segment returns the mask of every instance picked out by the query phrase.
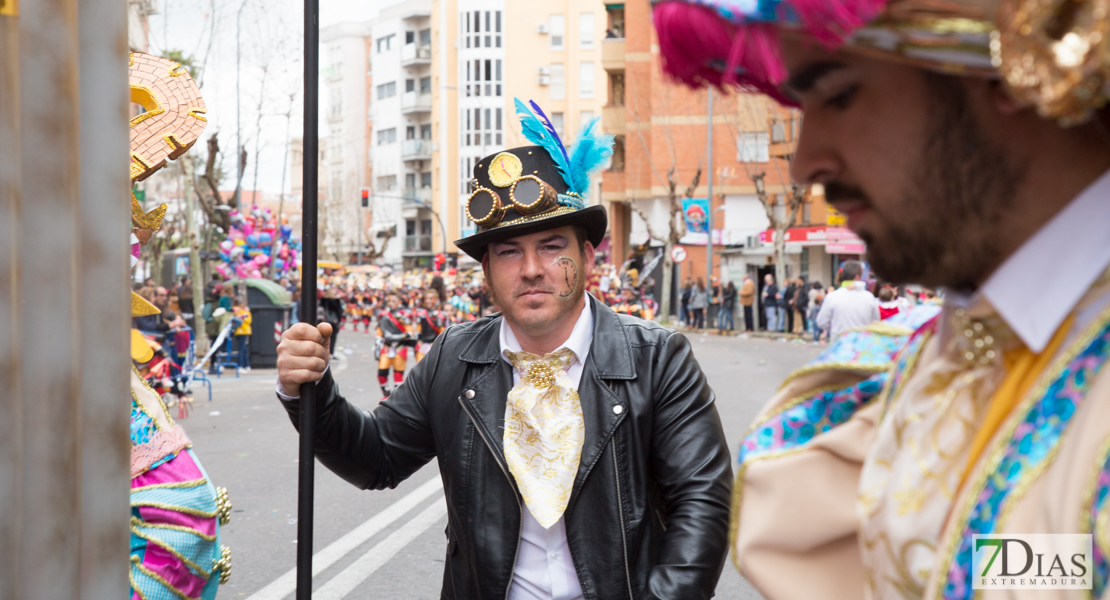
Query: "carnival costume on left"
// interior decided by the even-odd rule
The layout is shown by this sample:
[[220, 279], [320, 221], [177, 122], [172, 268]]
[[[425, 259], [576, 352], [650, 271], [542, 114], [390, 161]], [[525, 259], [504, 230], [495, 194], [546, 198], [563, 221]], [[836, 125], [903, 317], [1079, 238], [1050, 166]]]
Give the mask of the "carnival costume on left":
[[[231, 576], [231, 551], [221, 544], [220, 528], [229, 522], [231, 506], [226, 489], [214, 487], [192, 448], [192, 443], [181, 426], [175, 423], [161, 397], [146, 382], [133, 367], [131, 374], [131, 495], [130, 600], [214, 599], [219, 585]], [[164, 165], [166, 160], [180, 156], [198, 139], [205, 126], [204, 105], [195, 82], [176, 62], [133, 52], [130, 62], [131, 99], [146, 110], [131, 120], [131, 181], [143, 180]], [[136, 265], [142, 245], [157, 231], [167, 208], [164, 204], [145, 214], [132, 196], [132, 267]], [[152, 351], [138, 330], [132, 330], [132, 360], [142, 363], [150, 359]], [[132, 291], [132, 317], [151, 315], [161, 312]]]

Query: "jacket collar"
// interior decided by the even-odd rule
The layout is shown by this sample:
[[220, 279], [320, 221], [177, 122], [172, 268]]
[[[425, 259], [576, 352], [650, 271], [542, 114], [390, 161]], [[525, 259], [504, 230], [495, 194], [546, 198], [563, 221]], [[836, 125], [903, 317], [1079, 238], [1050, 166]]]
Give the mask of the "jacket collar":
[[[616, 313], [590, 295], [588, 299], [594, 318], [594, 327], [591, 350], [587, 361], [592, 362], [597, 373], [603, 379], [631, 380], [636, 378], [636, 374], [631, 347], [624, 329]], [[493, 364], [501, 360], [500, 349], [500, 329], [503, 316], [498, 314], [483, 324], [470, 342], [462, 351], [459, 358], [465, 362], [476, 364]]]

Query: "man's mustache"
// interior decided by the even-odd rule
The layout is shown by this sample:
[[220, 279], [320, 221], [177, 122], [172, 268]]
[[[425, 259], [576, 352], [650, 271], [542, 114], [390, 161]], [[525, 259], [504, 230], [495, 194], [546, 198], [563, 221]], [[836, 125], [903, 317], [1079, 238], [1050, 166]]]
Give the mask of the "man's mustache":
[[860, 187], [840, 182], [830, 182], [825, 184], [825, 193], [826, 201], [832, 203], [839, 201], [846, 201], [853, 200], [865, 202], [869, 207], [873, 205], [871, 199]]

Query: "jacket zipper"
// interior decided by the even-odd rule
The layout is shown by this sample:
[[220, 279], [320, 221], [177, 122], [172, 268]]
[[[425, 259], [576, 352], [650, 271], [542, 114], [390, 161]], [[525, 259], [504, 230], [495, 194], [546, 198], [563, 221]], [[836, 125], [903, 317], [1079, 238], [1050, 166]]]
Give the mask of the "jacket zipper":
[[[514, 481], [505, 467], [498, 458], [497, 454], [491, 443], [483, 432], [483, 429], [460, 396], [459, 400], [460, 404], [474, 425], [476, 430], [489, 450], [494, 456], [496, 462], [508, 480], [512, 488], [514, 485]], [[522, 535], [523, 525], [523, 509], [520, 498], [517, 495], [514, 488], [514, 496], [517, 496], [520, 521], [517, 540], [514, 550], [514, 559], [509, 582], [505, 594], [505, 600], [508, 600], [511, 589], [511, 584], [515, 571], [519, 550], [520, 539]], [[623, 535], [623, 518], [622, 520], [622, 537]], [[626, 559], [626, 571], [627, 569], [627, 557]]]
[[[613, 458], [614, 473], [618, 504], [624, 564], [627, 588], [630, 600], [634, 598], [631, 585], [631, 579], [628, 561], [628, 554], [624, 515], [623, 510], [623, 500], [621, 490], [619, 471], [617, 460], [616, 435], [615, 434], [610, 444]], [[612, 381], [607, 381], [610, 391], [614, 393]]]

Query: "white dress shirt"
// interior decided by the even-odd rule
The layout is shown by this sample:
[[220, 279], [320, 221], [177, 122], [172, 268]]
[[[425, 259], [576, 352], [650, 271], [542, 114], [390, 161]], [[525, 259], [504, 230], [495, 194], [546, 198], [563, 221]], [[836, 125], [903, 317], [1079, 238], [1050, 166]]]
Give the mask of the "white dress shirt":
[[[568, 546], [564, 517], [560, 519], [547, 530], [538, 522], [524, 504], [523, 518], [519, 548], [509, 594], [509, 600], [577, 600], [584, 597]], [[566, 372], [576, 391], [581, 380], [584, 365], [591, 345], [594, 320], [587, 296], [584, 308], [569, 337], [559, 348], [569, 348], [578, 359]], [[509, 351], [518, 352], [522, 350], [520, 344], [506, 320], [502, 319], [500, 330], [500, 347], [503, 360], [510, 362], [505, 354]], [[513, 368], [513, 386], [520, 381], [521, 375]]]
[[[1086, 188], [1006, 259], [973, 295], [950, 291], [946, 296], [946, 302], [958, 307], [968, 305], [981, 295], [986, 298], [1006, 323], [1032, 352], [1040, 353], [1083, 296], [1110, 264], [1110, 170]], [[1100, 303], [1091, 310], [1078, 316], [1073, 331], [1079, 330], [1095, 317], [1104, 304]]]

